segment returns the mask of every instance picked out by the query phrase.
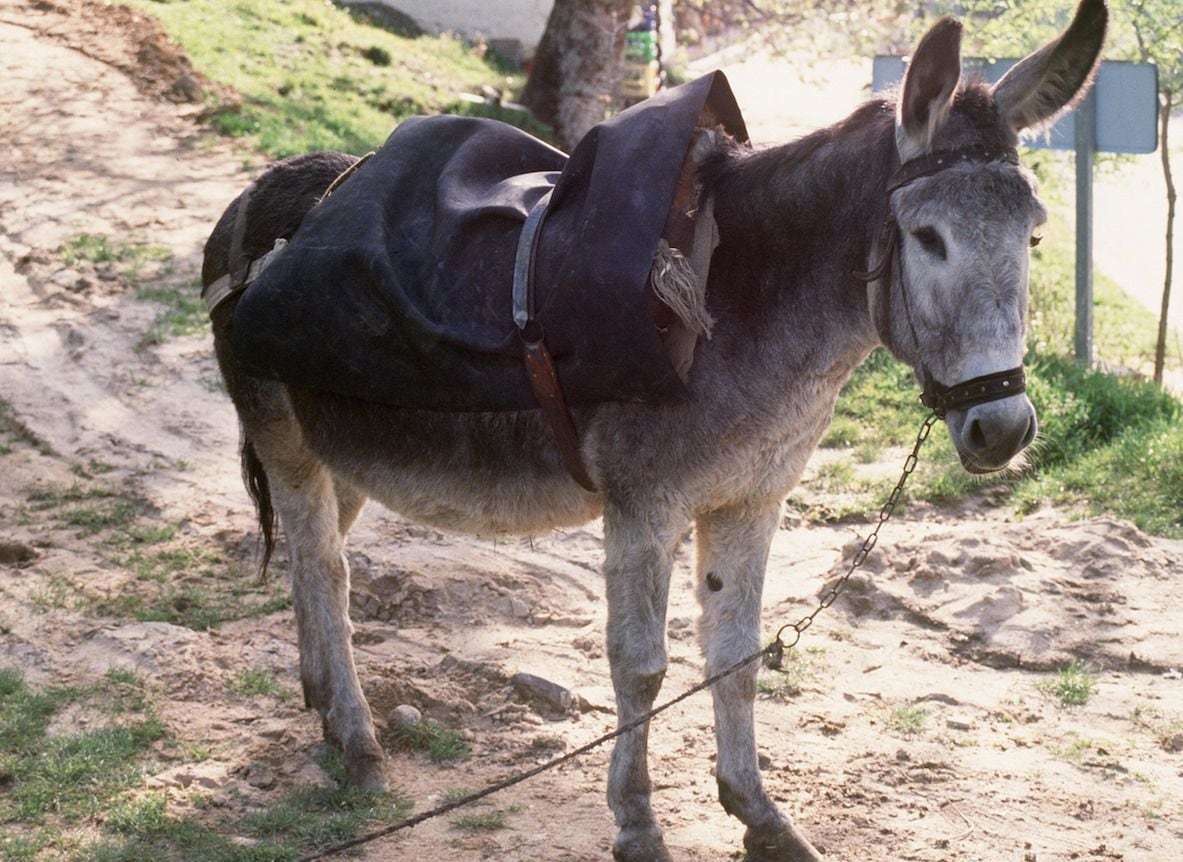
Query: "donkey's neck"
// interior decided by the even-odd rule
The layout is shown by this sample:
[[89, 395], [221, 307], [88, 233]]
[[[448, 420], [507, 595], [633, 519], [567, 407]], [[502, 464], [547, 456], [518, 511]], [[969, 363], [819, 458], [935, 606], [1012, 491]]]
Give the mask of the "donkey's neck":
[[747, 341], [753, 361], [771, 360], [782, 373], [846, 375], [877, 342], [866, 300], [866, 285], [852, 274], [867, 268], [869, 250], [887, 211], [886, 184], [894, 165], [893, 108], [888, 102], [875, 101], [865, 104], [845, 120], [788, 145], [760, 152], [734, 154], [705, 170], [706, 190], [713, 195], [721, 242], [712, 261], [710, 307], [719, 322], [715, 332], [725, 341], [739, 339], [723, 349], [734, 357]]

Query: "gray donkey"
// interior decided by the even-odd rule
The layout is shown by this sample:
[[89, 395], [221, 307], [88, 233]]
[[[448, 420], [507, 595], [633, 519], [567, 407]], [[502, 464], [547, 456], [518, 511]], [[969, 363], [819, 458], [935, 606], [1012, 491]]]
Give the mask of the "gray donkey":
[[[342, 747], [349, 780], [366, 791], [387, 788], [383, 757], [351, 655], [345, 537], [367, 497], [413, 519], [449, 530], [530, 534], [603, 518], [608, 616], [606, 641], [620, 724], [652, 708], [667, 666], [665, 623], [672, 562], [690, 524], [696, 532], [700, 639], [709, 675], [759, 650], [762, 582], [781, 507], [826, 428], [841, 385], [875, 346], [884, 345], [924, 381], [930, 402], [944, 406], [950, 435], [965, 469], [979, 473], [1003, 469], [1036, 435], [1035, 411], [1022, 389], [1029, 243], [1046, 214], [1015, 152], [1018, 132], [1046, 124], [1086, 92], [1098, 63], [1107, 21], [1105, 0], [1083, 0], [1065, 34], [1023, 60], [994, 86], [960, 76], [960, 24], [942, 19], [922, 38], [897, 98], [870, 100], [842, 122], [787, 145], [755, 152], [720, 141], [699, 168], [700, 201], [712, 203], [720, 241], [710, 267], [706, 304], [715, 321], [711, 339], [699, 342], [688, 379], [689, 401], [670, 404], [609, 403], [575, 410], [581, 455], [598, 493], [573, 482], [540, 411], [460, 414], [400, 409], [247, 376], [231, 350], [232, 301], [212, 312], [217, 358], [242, 425], [244, 474], [257, 505], [269, 555], [277, 516], [287, 537], [306, 703], [320, 711], [326, 737]], [[756, 669], [752, 665], [713, 686], [720, 803], [747, 826], [744, 843], [751, 860], [818, 860], [822, 856], [769, 799], [758, 773], [753, 715]], [[258, 258], [287, 236], [352, 157], [321, 153], [280, 162], [256, 183], [240, 244]], [[618, 827], [613, 857], [628, 862], [670, 860], [651, 806], [646, 724], [617, 739], [608, 776], [608, 801]], [[239, 199], [228, 208], [206, 245], [203, 280], [207, 286], [225, 274]], [[991, 389], [989, 402], [948, 396], [979, 384]]]

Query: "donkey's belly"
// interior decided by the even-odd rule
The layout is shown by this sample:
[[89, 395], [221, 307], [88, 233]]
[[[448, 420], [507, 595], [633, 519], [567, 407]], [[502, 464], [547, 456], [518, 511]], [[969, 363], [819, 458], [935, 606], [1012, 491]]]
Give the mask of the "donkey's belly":
[[385, 469], [372, 469], [361, 476], [353, 475], [346, 477], [371, 497], [404, 517], [445, 530], [479, 534], [503, 533], [533, 535], [557, 528], [581, 525], [600, 515], [602, 507], [598, 498], [583, 491], [565, 474], [556, 479], [528, 480], [511, 476], [496, 478], [463, 472], [400, 471], [396, 474]]
[[307, 443], [333, 474], [404, 517], [443, 529], [481, 534], [500, 532], [528, 534], [585, 523], [601, 514], [599, 498], [582, 490], [566, 473], [550, 432], [538, 413], [456, 414], [410, 411], [293, 389], [291, 399]]

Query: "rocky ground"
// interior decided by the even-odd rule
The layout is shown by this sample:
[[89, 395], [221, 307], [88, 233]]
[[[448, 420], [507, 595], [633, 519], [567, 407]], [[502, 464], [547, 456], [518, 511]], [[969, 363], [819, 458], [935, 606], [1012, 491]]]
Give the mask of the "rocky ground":
[[[191, 95], [204, 84], [143, 16], [93, 4], [0, 2], [0, 398], [8, 405], [0, 430], [0, 666], [17, 667], [34, 683], [98, 683], [111, 666], [134, 669], [150, 681], [172, 742], [161, 749], [144, 786], [165, 790], [176, 813], [193, 810], [195, 793], [216, 800], [215, 812], [264, 805], [288, 788], [327, 780], [316, 761], [320, 724], [298, 697], [294, 625], [282, 582], [255, 582], [255, 524], [238, 476], [235, 415], [220, 387], [196, 297], [200, 247], [218, 213], [264, 163], [257, 155], [202, 131]], [[1183, 857], [1183, 679], [1183, 587], [1177, 578], [1183, 547], [1106, 518], [1072, 522], [1053, 510], [1017, 522], [1006, 512], [971, 501], [949, 509], [915, 506], [885, 529], [881, 544], [849, 591], [804, 637], [785, 674], [763, 673], [757, 714], [766, 785], [833, 860], [1168, 860]], [[370, 506], [351, 537], [356, 650], [363, 684], [380, 720], [406, 702], [463, 733], [474, 753], [456, 765], [434, 765], [419, 753], [392, 753], [389, 775], [422, 811], [455, 787], [474, 789], [599, 735], [614, 725], [603, 633], [600, 526], [522, 540], [483, 540], [440, 534]], [[505, 828], [473, 833], [446, 817], [370, 846], [363, 859], [591, 860], [608, 858], [614, 828], [603, 798], [607, 752], [600, 751], [490, 799], [481, 810], [502, 812]], [[734, 858], [743, 831], [715, 802], [709, 698], [698, 696], [662, 715], [651, 731], [656, 804], [676, 859]], [[789, 515], [772, 551], [765, 616], [770, 631], [810, 610], [866, 525], [811, 526]], [[700, 679], [690, 536], [675, 572], [666, 693], [677, 693]], [[580, 695], [565, 712], [530, 703], [511, 683], [517, 672], [535, 673]], [[1086, 705], [1065, 707], [1053, 689], [1055, 670], [1075, 659], [1085, 664], [1096, 683]], [[233, 682], [251, 670], [278, 680], [275, 691], [247, 696]], [[59, 716], [58, 733], [86, 726], [97, 717], [80, 710]]]

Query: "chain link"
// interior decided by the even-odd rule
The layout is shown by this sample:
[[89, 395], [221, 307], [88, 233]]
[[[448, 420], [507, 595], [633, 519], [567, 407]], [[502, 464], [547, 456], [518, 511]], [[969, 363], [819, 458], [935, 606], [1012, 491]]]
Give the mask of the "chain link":
[[[923, 422], [912, 450], [906, 460], [900, 477], [879, 513], [878, 522], [854, 555], [847, 570], [827, 591], [813, 611], [796, 622], [784, 625], [777, 633], [774, 641], [765, 650], [764, 665], [771, 669], [781, 669], [785, 651], [797, 645], [803, 632], [811, 626], [816, 616], [834, 603], [846, 587], [852, 574], [863, 564], [877, 543], [880, 530], [893, 514], [908, 479], [917, 467], [919, 452], [934, 424], [941, 419], [934, 410]], [[785, 642], [784, 637], [788, 631], [793, 631], [792, 640]]]
[[[932, 427], [941, 418], [934, 411], [923, 422], [911, 453], [908, 457], [899, 480], [879, 514], [878, 523], [854, 556], [845, 574], [826, 592], [813, 612], [794, 623], [787, 624], [779, 630], [773, 642], [707, 678], [681, 694], [620, 726], [615, 730], [559, 757], [438, 807], [371, 832], [300, 857], [299, 862], [313, 862], [408, 828], [466, 805], [556, 767], [645, 724], [657, 715], [762, 658], [765, 666], [771, 669], [782, 668], [785, 651], [795, 647], [804, 631], [811, 626], [816, 616], [833, 604], [845, 588], [852, 574], [865, 560], [877, 543], [879, 531], [893, 513], [908, 478], [918, 465], [918, 454]], [[790, 630], [794, 633], [791, 641], [785, 642], [782, 636]]]

